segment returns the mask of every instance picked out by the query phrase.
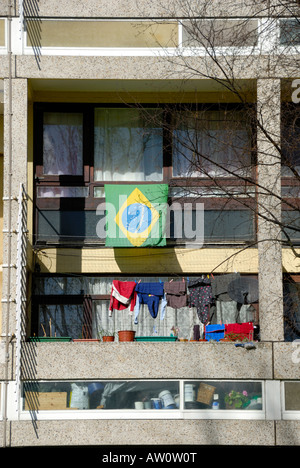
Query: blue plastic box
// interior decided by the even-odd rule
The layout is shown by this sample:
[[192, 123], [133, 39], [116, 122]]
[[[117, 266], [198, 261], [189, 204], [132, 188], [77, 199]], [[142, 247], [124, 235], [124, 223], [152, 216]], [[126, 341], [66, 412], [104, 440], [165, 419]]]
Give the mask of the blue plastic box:
[[217, 341], [224, 338], [225, 336], [225, 325], [207, 325], [205, 328], [205, 339], [208, 341], [212, 340]]

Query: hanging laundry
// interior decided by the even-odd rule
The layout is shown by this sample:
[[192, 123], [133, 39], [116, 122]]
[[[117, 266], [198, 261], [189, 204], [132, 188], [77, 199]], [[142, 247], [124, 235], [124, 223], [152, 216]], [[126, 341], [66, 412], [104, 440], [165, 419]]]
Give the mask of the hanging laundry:
[[166, 294], [165, 291], [161, 301], [161, 305], [160, 318], [162, 321], [164, 318], [167, 305], [167, 301]]
[[109, 310], [109, 315], [111, 316], [113, 310], [123, 310], [130, 307], [130, 312], [132, 313], [134, 309], [136, 301], [136, 291], [135, 293], [136, 282], [132, 281], [125, 281], [113, 280], [112, 285], [110, 301]]
[[187, 293], [186, 282], [183, 280], [179, 281], [172, 281], [165, 283], [164, 284], [164, 289], [166, 297], [167, 303], [167, 305], [173, 308], [178, 308], [185, 307], [187, 304]]
[[211, 277], [204, 277], [193, 280], [190, 280], [188, 285], [189, 293], [189, 307], [196, 307], [198, 316], [200, 321], [205, 324], [210, 320], [210, 305], [212, 304], [213, 300], [211, 284]]
[[156, 319], [158, 312], [160, 299], [164, 298], [164, 285], [162, 282], [154, 283], [156, 282], [150, 283], [140, 283], [136, 284], [135, 292], [137, 293], [137, 301], [134, 312], [135, 318], [135, 323], [137, 323], [137, 318], [142, 304], [146, 304], [152, 317]]
[[229, 302], [233, 299], [229, 296], [228, 292], [228, 288], [230, 283], [240, 277], [240, 273], [230, 273], [228, 274], [220, 275], [212, 278], [211, 283], [212, 290], [212, 294], [214, 298], [220, 301]]
[[259, 294], [258, 285], [258, 280], [254, 278], [248, 277], [241, 277], [231, 282], [228, 286], [228, 293], [231, 298], [237, 302], [241, 304], [249, 304], [254, 303], [258, 301]]

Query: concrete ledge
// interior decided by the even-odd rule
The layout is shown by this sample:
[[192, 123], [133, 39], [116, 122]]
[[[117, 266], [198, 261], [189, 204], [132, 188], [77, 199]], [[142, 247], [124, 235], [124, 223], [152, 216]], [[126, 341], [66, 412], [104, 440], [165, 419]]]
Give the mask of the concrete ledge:
[[121, 343], [71, 343], [26, 343], [24, 350], [24, 379], [113, 379], [197, 379], [201, 378], [206, 379], [272, 379], [272, 345], [258, 343], [256, 349], [248, 350], [241, 348], [236, 348], [233, 343], [182, 342], [172, 343], [165, 342], [155, 343], [131, 342]]

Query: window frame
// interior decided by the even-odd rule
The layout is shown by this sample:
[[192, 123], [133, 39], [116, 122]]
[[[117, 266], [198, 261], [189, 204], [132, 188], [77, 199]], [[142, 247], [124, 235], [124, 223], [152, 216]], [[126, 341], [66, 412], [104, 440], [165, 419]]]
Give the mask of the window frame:
[[[175, 409], [162, 409], [158, 410], [152, 409], [107, 409], [103, 410], [95, 409], [79, 409], [71, 412], [68, 408], [60, 410], [26, 410], [22, 407], [24, 399], [23, 394], [21, 394], [20, 403], [20, 413], [21, 419], [30, 419], [35, 412], [37, 419], [43, 420], [60, 419], [97, 419], [101, 420], [106, 419], [129, 419], [147, 419], [156, 420], [168, 418], [174, 420], [182, 420], [186, 419], [201, 420], [264, 420], [268, 419], [267, 414], [266, 387], [267, 382], [262, 379], [256, 380], [249, 379], [244, 381], [231, 379], [198, 379], [174, 378], [176, 379], [168, 379], [179, 383], [180, 407]], [[184, 408], [184, 385], [191, 382], [210, 382], [255, 383], [260, 383], [262, 391], [262, 409], [249, 411], [242, 409], [221, 409], [217, 410], [211, 409], [190, 409]], [[168, 383], [167, 379], [129, 379], [135, 382], [143, 382], [149, 380], [155, 382]], [[96, 379], [92, 381], [107, 382], [116, 381], [115, 379]], [[69, 381], [75, 383], [86, 382], [83, 380], [75, 380]], [[47, 380], [41, 380], [40, 383], [47, 382]], [[127, 378], [126, 382], [129, 382]]]

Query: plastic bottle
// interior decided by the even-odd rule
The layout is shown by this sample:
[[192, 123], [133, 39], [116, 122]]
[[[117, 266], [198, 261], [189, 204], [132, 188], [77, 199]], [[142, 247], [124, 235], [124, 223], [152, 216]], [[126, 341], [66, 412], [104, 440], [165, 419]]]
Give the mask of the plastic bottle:
[[217, 410], [219, 409], [219, 398], [218, 394], [214, 394], [213, 398], [212, 409]]

